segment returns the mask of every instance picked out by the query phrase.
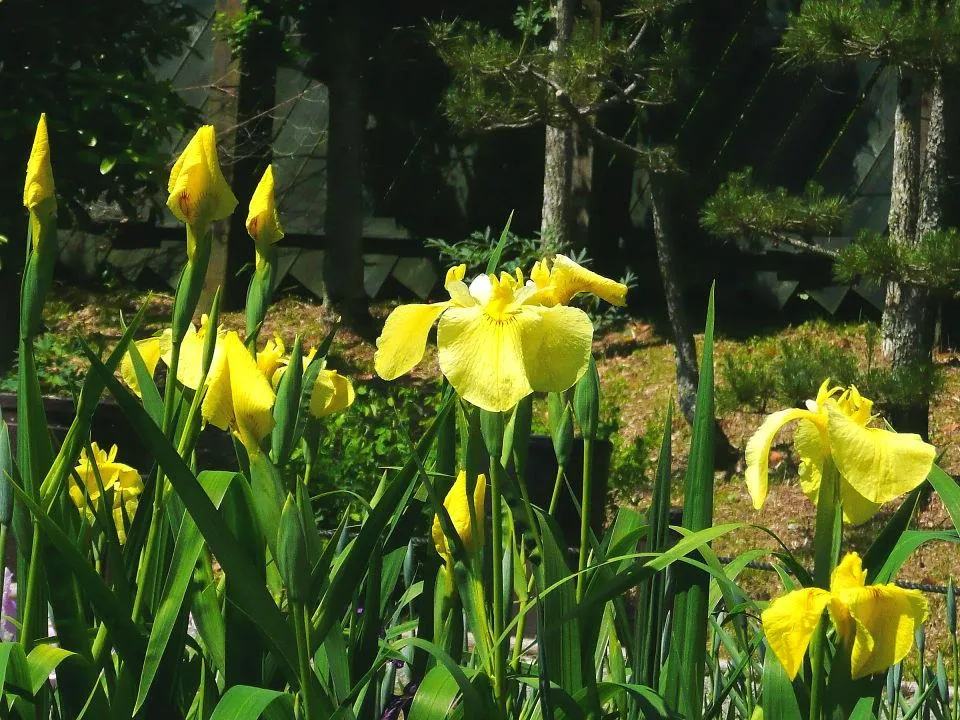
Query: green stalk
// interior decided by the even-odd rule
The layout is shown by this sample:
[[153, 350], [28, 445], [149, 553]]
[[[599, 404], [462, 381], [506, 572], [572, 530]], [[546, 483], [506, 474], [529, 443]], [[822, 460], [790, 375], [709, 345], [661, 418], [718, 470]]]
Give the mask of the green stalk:
[[[162, 504], [165, 476], [158, 465], [153, 501], [151, 521], [141, 563], [138, 568], [136, 580], [137, 588], [132, 611], [132, 617], [135, 622], [140, 620], [148, 580], [152, 575], [157, 558], [158, 545], [162, 518]], [[169, 438], [173, 422], [175, 387], [177, 378], [182, 340], [174, 338], [171, 351], [171, 362], [168, 372], [164, 395], [163, 432]]]
[[583, 470], [581, 510], [580, 542], [578, 564], [578, 573], [576, 589], [576, 599], [578, 604], [582, 601], [585, 585], [585, 581], [588, 556], [588, 545], [592, 507], [592, 471], [594, 448], [594, 442], [592, 437], [584, 437]]
[[302, 717], [308, 720], [313, 718], [310, 686], [309, 641], [309, 618], [302, 602], [291, 603], [291, 617], [294, 625], [298, 654], [298, 665], [303, 713]]
[[40, 560], [39, 556], [40, 550], [40, 529], [37, 520], [33, 517], [32, 522], [33, 528], [30, 555], [30, 560], [27, 579], [25, 600], [21, 610], [22, 623], [20, 636], [25, 652], [29, 652], [33, 645], [33, 637], [36, 631], [35, 607], [39, 590], [38, 576]]
[[[837, 561], [842, 530], [842, 513], [839, 472], [829, 455], [823, 465], [821, 481], [817, 503], [817, 512], [814, 542], [814, 585], [829, 591], [831, 575]], [[827, 619], [823, 615], [812, 639], [810, 648], [811, 678], [809, 720], [820, 720], [823, 716], [823, 698], [825, 694], [826, 673], [825, 666], [827, 646]]]
[[563, 483], [564, 473], [564, 468], [559, 465], [555, 479], [555, 482], [548, 508], [548, 514], [552, 516], [556, 509], [559, 499]]
[[506, 707], [506, 688], [505, 657], [501, 649], [501, 637], [504, 625], [503, 570], [502, 504], [501, 471], [500, 465], [496, 457], [491, 457], [490, 468], [492, 519], [491, 545], [492, 549], [493, 635], [495, 644], [493, 648], [494, 676], [494, 692], [498, 705], [503, 711]]

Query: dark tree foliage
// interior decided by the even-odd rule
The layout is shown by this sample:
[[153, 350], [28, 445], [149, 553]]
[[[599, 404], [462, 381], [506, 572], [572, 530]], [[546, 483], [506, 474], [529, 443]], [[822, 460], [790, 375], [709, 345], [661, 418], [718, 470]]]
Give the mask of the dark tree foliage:
[[[99, 0], [95, 2], [73, 2], [69, 0], [6, 0], [0, 4], [0, 94], [5, 101], [0, 113], [0, 129], [7, 151], [3, 153], [0, 193], [4, 202], [17, 197], [38, 114], [47, 113], [61, 217], [67, 212], [72, 220], [88, 219], [87, 204], [95, 200], [119, 203], [125, 213], [134, 214], [146, 198], [165, 185], [170, 139], [198, 119], [166, 82], [156, 79], [153, 68], [159, 62], [183, 52], [194, 12], [177, 0]], [[22, 224], [4, 216], [3, 232], [18, 234]]]

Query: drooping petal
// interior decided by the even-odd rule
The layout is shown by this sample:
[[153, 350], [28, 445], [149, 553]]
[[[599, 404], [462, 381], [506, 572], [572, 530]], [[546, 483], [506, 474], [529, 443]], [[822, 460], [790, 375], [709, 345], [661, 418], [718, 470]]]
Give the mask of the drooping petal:
[[408, 372], [416, 366], [423, 357], [430, 329], [443, 312], [451, 306], [449, 302], [431, 304], [411, 304], [398, 306], [390, 314], [376, 343], [377, 347], [374, 360], [375, 370], [380, 377], [386, 380], [392, 380]]
[[[148, 373], [152, 377], [161, 355], [161, 339], [159, 336], [137, 341], [135, 345]], [[121, 360], [120, 371], [121, 377], [138, 398], [142, 396], [137, 376], [130, 353], [128, 351]]]
[[755, 509], [760, 510], [765, 502], [768, 486], [768, 469], [769, 455], [774, 439], [781, 428], [788, 423], [796, 420], [807, 419], [816, 424], [819, 420], [818, 415], [807, 410], [792, 408], [776, 412], [768, 416], [747, 443], [745, 454], [746, 460], [745, 481]]
[[34, 210], [44, 201], [55, 200], [55, 189], [50, 154], [47, 126], [45, 113], [42, 113], [38, 122], [34, 140], [27, 166], [26, 178], [23, 196], [23, 205], [30, 210]]
[[840, 635], [846, 639], [851, 655], [851, 674], [854, 680], [883, 671], [904, 659], [913, 646], [915, 631], [928, 617], [928, 608], [926, 599], [920, 591], [903, 589], [891, 584], [848, 588], [834, 592], [835, 599], [845, 607], [855, 627], [851, 647], [849, 641], [849, 633]]
[[279, 368], [284, 364], [285, 347], [282, 338], [278, 335], [273, 339], [268, 339], [263, 349], [257, 353], [257, 365], [263, 375], [271, 381]]
[[521, 327], [520, 338], [524, 365], [528, 381], [534, 391], [561, 392], [573, 386], [585, 372], [589, 363], [593, 334], [593, 325], [586, 313], [576, 308], [560, 306], [550, 308], [535, 306], [525, 306], [514, 316]]
[[441, 317], [438, 330], [439, 367], [461, 398], [483, 409], [494, 412], [503, 412], [511, 409], [524, 397], [533, 391], [527, 376], [521, 336], [525, 325], [516, 319], [525, 309], [515, 314], [505, 315], [502, 320], [493, 319], [480, 305], [468, 308], [452, 307]]
[[817, 588], [807, 588], [791, 592], [775, 600], [761, 615], [762, 624], [769, 646], [784, 667], [789, 678], [793, 679], [801, 667], [804, 655], [824, 611], [830, 601], [830, 592]]
[[275, 396], [272, 389], [236, 332], [231, 331], [218, 343], [208, 378], [207, 389], [201, 408], [203, 417], [212, 424], [223, 429], [230, 429], [235, 433], [250, 453], [259, 452], [262, 439], [272, 431], [274, 423], [272, 412]]
[[246, 227], [249, 234], [258, 245], [269, 245], [277, 242], [284, 237], [284, 232], [279, 220], [279, 216], [276, 208], [274, 179], [272, 165], [268, 165], [256, 188], [250, 201], [246, 223]]
[[550, 280], [556, 302], [560, 304], [566, 304], [577, 294], [581, 292], [587, 292], [595, 295], [609, 303], [618, 306], [624, 306], [626, 302], [627, 287], [622, 283], [605, 277], [583, 267], [566, 256], [558, 254], [554, 257]]
[[353, 385], [349, 378], [341, 375], [336, 371], [324, 369], [319, 372], [310, 400], [309, 411], [314, 417], [322, 418], [345, 409], [354, 402], [355, 396]]
[[[484, 510], [486, 487], [486, 479], [483, 474], [477, 475], [472, 498], [472, 507], [467, 485], [467, 474], [462, 470], [444, 500], [444, 505], [467, 551], [472, 553], [477, 551], [483, 544]], [[432, 527], [432, 537], [437, 552], [448, 564], [452, 563], [452, 551], [448, 539], [443, 531], [439, 518], [435, 515]]]
[[914, 434], [897, 433], [881, 429], [864, 427], [848, 417], [838, 409], [827, 404], [827, 428], [832, 456], [844, 480], [852, 486], [855, 491], [870, 503], [881, 504], [908, 492], [923, 482], [930, 470], [935, 456], [935, 448]]

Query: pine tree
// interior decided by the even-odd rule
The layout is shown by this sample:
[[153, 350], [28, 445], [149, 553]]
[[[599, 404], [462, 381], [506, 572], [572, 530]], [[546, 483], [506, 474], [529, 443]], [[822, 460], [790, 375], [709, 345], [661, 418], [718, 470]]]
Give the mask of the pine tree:
[[[891, 197], [887, 236], [863, 230], [854, 243], [838, 252], [816, 245], [814, 236], [835, 234], [847, 209], [844, 199], [826, 196], [820, 187], [811, 184], [802, 196], [791, 196], [782, 190], [768, 191], [756, 186], [748, 172], [733, 175], [704, 208], [703, 225], [720, 236], [749, 235], [764, 237], [832, 258], [836, 277], [847, 282], [858, 278], [887, 286], [882, 322], [882, 350], [893, 372], [905, 378], [928, 376], [932, 358], [936, 295], [955, 294], [960, 286], [960, 234], [943, 226], [947, 154], [947, 102], [944, 91], [944, 76], [956, 68], [960, 59], [960, 2], [909, 0], [888, 3], [869, 0], [806, 0], [793, 16], [780, 44], [784, 55], [796, 64], [820, 66], [859, 62], [878, 62], [897, 77], [897, 100], [895, 108]], [[929, 395], [918, 391], [893, 403], [887, 414], [898, 428], [928, 435]], [[925, 139], [921, 143], [921, 106], [925, 100], [930, 110]]]

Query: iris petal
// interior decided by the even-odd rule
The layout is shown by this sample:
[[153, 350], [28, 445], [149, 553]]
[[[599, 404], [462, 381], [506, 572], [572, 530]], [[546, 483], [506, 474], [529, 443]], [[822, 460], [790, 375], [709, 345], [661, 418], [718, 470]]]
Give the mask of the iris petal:
[[343, 410], [350, 406], [355, 398], [355, 392], [351, 381], [334, 370], [320, 370], [311, 396], [309, 410], [314, 417], [321, 418]]
[[851, 673], [853, 680], [882, 671], [904, 659], [913, 646], [916, 628], [925, 621], [928, 615], [927, 603], [921, 592], [916, 590], [906, 590], [890, 584], [840, 590], [835, 593], [836, 599], [845, 606], [855, 626], [855, 630], [851, 650]]
[[[483, 545], [483, 524], [486, 487], [486, 477], [482, 474], [478, 475], [475, 482], [471, 509], [471, 503], [468, 492], [466, 471], [461, 471], [444, 500], [444, 505], [467, 551], [474, 552]], [[432, 527], [432, 538], [437, 552], [448, 564], [452, 563], [452, 552], [448, 539], [443, 531], [439, 518], [435, 516]]]
[[[526, 373], [522, 336], [524, 329], [531, 320], [518, 320], [519, 316], [532, 312], [529, 307], [521, 308], [518, 312], [505, 315], [503, 320], [492, 319], [480, 305], [468, 308], [452, 307], [443, 314], [438, 327], [439, 362], [441, 370], [461, 397], [468, 402], [488, 411], [503, 412], [511, 409], [524, 397], [533, 391]], [[539, 357], [540, 362], [550, 362]], [[531, 363], [539, 358], [530, 358]]]
[[375, 354], [375, 370], [380, 377], [386, 380], [393, 380], [414, 368], [422, 360], [430, 329], [439, 316], [451, 306], [449, 302], [431, 304], [412, 304], [399, 306], [391, 312], [377, 341], [377, 350]]
[[525, 306], [515, 316], [521, 327], [522, 356], [528, 381], [534, 391], [561, 392], [573, 386], [585, 372], [588, 367], [593, 335], [593, 326], [588, 316], [580, 309], [564, 306], [546, 308], [535, 306]]
[[789, 678], [793, 679], [799, 670], [806, 650], [817, 627], [824, 610], [830, 602], [830, 592], [817, 588], [807, 588], [791, 592], [775, 600], [762, 614], [762, 625], [769, 645], [783, 666]]
[[931, 468], [935, 455], [935, 448], [914, 434], [897, 433], [875, 428], [864, 427], [848, 417], [831, 405], [827, 405], [828, 420], [827, 425], [832, 456], [843, 478], [860, 495], [869, 503], [882, 504], [916, 488], [925, 479]]
[[553, 260], [553, 265], [550, 277], [551, 283], [554, 287], [556, 301], [560, 304], [566, 304], [577, 294], [581, 292], [587, 292], [595, 295], [609, 303], [618, 306], [624, 306], [626, 302], [627, 287], [622, 283], [605, 277], [583, 267], [574, 261], [563, 255], [556, 255]]
[[773, 413], [766, 418], [760, 427], [747, 443], [745, 454], [746, 460], [745, 481], [755, 509], [759, 510], [764, 504], [768, 488], [768, 466], [770, 450], [777, 434], [784, 425], [795, 420], [808, 419], [816, 422], [819, 416], [807, 410], [792, 408]]

